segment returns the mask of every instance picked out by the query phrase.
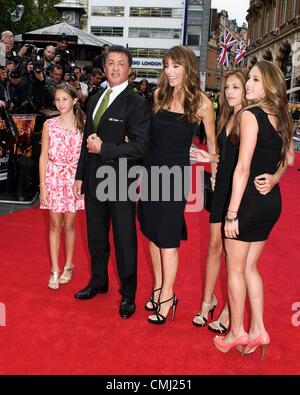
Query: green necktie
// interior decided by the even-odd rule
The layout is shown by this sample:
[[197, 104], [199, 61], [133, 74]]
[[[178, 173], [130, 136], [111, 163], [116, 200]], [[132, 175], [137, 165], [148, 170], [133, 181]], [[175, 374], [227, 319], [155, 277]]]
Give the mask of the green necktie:
[[100, 120], [103, 114], [107, 108], [108, 106], [110, 95], [112, 93], [112, 89], [108, 89], [104, 96], [98, 109], [93, 120], [93, 121], [94, 130], [96, 131], [98, 127]]

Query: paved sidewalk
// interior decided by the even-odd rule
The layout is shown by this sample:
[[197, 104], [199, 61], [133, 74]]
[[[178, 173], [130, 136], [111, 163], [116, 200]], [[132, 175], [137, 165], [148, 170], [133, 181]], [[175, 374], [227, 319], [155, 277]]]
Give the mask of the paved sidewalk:
[[37, 196], [37, 199], [31, 204], [11, 203], [4, 203], [0, 201], [0, 216], [10, 214], [15, 212], [33, 207], [39, 207], [39, 199]]

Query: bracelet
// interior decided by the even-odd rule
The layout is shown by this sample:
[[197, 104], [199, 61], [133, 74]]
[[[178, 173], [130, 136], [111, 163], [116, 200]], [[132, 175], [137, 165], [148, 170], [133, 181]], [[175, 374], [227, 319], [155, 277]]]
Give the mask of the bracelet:
[[237, 217], [230, 219], [226, 217], [225, 216], [225, 221], [229, 223], [233, 223], [237, 221], [238, 219], [238, 217]]
[[40, 186], [45, 186], [46, 185], [45, 182], [42, 182], [42, 184], [41, 182], [39, 186], [42, 187]]
[[237, 211], [229, 210], [226, 211], [229, 212], [236, 213], [237, 215]]

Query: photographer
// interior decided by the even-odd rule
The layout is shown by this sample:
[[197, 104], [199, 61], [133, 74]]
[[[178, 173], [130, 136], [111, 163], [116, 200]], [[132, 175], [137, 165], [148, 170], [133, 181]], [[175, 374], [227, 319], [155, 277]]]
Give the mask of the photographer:
[[32, 108], [30, 112], [34, 112], [34, 113], [38, 112], [41, 108], [45, 106], [45, 101], [46, 101], [45, 97], [47, 97], [47, 90], [45, 81], [46, 77], [40, 64], [38, 61], [29, 60], [26, 66], [26, 71], [23, 77], [24, 81], [24, 85], [30, 99], [30, 103]]
[[14, 37], [12, 32], [8, 31], [5, 31], [1, 33], [1, 42], [3, 43], [5, 47], [6, 59], [15, 61], [15, 63], [18, 63], [19, 61], [19, 56], [18, 56], [16, 47], [14, 45]]
[[102, 71], [98, 68], [93, 68], [91, 74], [90, 78], [88, 82], [88, 99], [95, 94], [102, 90], [101, 84], [104, 78]]
[[10, 71], [8, 75], [9, 80], [6, 86], [7, 95], [9, 100], [11, 104], [11, 109], [12, 113], [26, 113], [26, 107], [28, 103], [28, 96], [24, 86], [21, 79], [21, 75], [20, 70], [16, 69]]
[[88, 95], [88, 86], [84, 83], [79, 81], [78, 75], [75, 72], [75, 70], [69, 73], [65, 73], [64, 79], [65, 81], [71, 83], [69, 84], [75, 88], [77, 92], [77, 96], [80, 101], [81, 104], [84, 104], [87, 99]]
[[59, 64], [55, 64], [52, 68], [50, 72], [50, 77], [46, 76], [46, 80], [45, 85], [46, 83], [45, 98], [45, 107], [54, 110], [56, 110], [56, 106], [54, 104], [54, 93], [57, 85], [59, 85], [62, 81], [63, 76], [64, 72], [63, 67]]
[[67, 51], [68, 43], [67, 35], [63, 34], [58, 38], [57, 44], [55, 50], [55, 58], [56, 60], [58, 56], [60, 58], [59, 63], [63, 68], [65, 72], [70, 72], [70, 68], [74, 67], [75, 65], [75, 61], [72, 55], [68, 49]]
[[51, 68], [54, 66], [55, 62], [54, 63], [55, 53], [55, 47], [52, 45], [47, 45], [44, 50], [43, 55], [42, 64], [43, 62], [43, 69], [48, 77], [50, 74]]

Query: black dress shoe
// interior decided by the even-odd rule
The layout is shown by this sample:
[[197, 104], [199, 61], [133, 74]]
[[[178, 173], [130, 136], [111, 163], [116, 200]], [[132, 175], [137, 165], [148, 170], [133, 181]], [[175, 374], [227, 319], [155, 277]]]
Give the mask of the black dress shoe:
[[100, 288], [96, 288], [91, 286], [87, 286], [75, 294], [74, 297], [77, 299], [81, 299], [85, 300], [90, 299], [96, 296], [96, 294], [100, 293], [104, 293], [108, 292], [108, 288], [106, 287]]
[[125, 297], [123, 297], [121, 301], [119, 309], [119, 313], [122, 318], [127, 318], [131, 317], [134, 313], [136, 308], [134, 299]]

